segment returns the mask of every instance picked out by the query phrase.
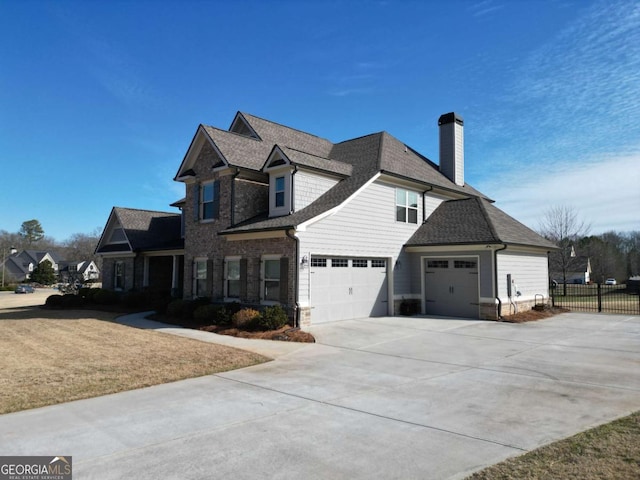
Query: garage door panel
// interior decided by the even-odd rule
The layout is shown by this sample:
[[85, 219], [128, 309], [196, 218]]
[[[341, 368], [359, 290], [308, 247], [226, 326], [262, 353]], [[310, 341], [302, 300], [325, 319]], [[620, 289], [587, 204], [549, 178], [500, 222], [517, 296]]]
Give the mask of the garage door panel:
[[424, 277], [425, 293], [425, 313], [435, 315], [471, 318], [478, 318], [479, 310], [478, 259], [473, 257], [451, 257], [449, 258], [441, 258], [425, 259], [425, 273]]
[[338, 257], [327, 259], [324, 267], [312, 266], [324, 264], [316, 257], [312, 256], [310, 296], [311, 304], [311, 323], [319, 323], [330, 321], [375, 316], [386, 315], [388, 310], [388, 300], [386, 261], [382, 259], [358, 259]]

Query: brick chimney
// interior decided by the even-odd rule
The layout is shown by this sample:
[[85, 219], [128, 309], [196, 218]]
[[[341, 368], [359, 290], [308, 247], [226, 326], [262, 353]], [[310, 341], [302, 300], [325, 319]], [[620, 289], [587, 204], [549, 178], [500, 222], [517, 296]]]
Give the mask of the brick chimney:
[[439, 161], [440, 171], [448, 178], [457, 185], [464, 186], [464, 143], [463, 120], [461, 116], [453, 112], [441, 115], [438, 121], [439, 129]]

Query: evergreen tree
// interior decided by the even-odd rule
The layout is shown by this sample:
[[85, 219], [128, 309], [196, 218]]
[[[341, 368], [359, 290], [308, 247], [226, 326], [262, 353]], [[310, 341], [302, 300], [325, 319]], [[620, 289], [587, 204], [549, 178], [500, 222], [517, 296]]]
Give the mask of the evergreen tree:
[[55, 272], [51, 263], [49, 260], [45, 260], [35, 267], [30, 276], [31, 281], [44, 285], [49, 285], [55, 282], [56, 278]]

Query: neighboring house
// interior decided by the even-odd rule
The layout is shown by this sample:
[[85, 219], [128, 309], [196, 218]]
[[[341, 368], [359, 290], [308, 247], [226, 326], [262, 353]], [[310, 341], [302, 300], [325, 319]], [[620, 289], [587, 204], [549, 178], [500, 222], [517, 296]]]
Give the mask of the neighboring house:
[[[438, 166], [385, 131], [337, 143], [238, 111], [228, 131], [200, 124], [174, 179], [185, 184], [186, 197], [174, 205], [181, 209], [182, 225], [178, 213], [146, 212], [113, 208], [96, 252], [103, 256], [103, 285], [123, 290], [150, 286], [154, 281], [150, 263], [155, 256], [166, 257], [166, 268], [171, 263], [171, 275], [165, 274], [164, 286], [182, 286], [184, 298], [202, 297], [260, 305], [281, 304], [288, 308], [298, 325], [305, 326], [335, 320], [397, 314], [403, 302], [414, 302], [423, 314], [493, 319], [548, 297], [548, 252], [556, 246], [492, 205], [493, 201], [464, 182], [463, 119], [453, 112], [440, 117], [440, 162]], [[159, 234], [152, 235], [153, 219], [163, 219], [172, 247], [162, 247]], [[138, 244], [132, 237], [134, 232], [145, 240]], [[184, 249], [175, 248], [183, 240]]]
[[[590, 284], [592, 271], [590, 260], [588, 256], [577, 255], [573, 245], [567, 249], [563, 261], [562, 250], [557, 250], [550, 253], [550, 262], [551, 278], [559, 283], [576, 284]], [[563, 273], [563, 262], [565, 266]]]
[[84, 280], [97, 279], [100, 273], [96, 264], [92, 261], [82, 261], [72, 262], [61, 260], [61, 256], [57, 252], [53, 251], [24, 250], [6, 258], [5, 265], [5, 276], [9, 281], [20, 282], [28, 281], [34, 269], [41, 263], [47, 260], [51, 263], [55, 274], [61, 281], [65, 281], [69, 276], [69, 268], [76, 270], [81, 274]]
[[55, 274], [58, 274], [60, 258], [58, 254], [54, 252], [31, 250], [24, 250], [7, 257], [5, 264], [5, 276], [12, 281], [21, 282], [29, 280], [31, 274], [36, 267], [46, 259], [52, 264]]
[[60, 281], [64, 283], [69, 283], [75, 281], [81, 281], [83, 282], [97, 280], [99, 277], [100, 272], [94, 261], [90, 260], [91, 261], [61, 261], [59, 264], [59, 268], [58, 272]]

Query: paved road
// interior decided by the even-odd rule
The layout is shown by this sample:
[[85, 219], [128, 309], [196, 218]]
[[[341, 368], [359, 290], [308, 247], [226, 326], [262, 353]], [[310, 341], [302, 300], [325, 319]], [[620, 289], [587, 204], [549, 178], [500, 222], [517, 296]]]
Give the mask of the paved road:
[[279, 478], [283, 479], [460, 478], [477, 469], [640, 409], [640, 316], [567, 314], [543, 321], [520, 325], [491, 322], [420, 318], [382, 318], [337, 322], [312, 328], [319, 341], [269, 363], [240, 370], [97, 398], [0, 416], [0, 455], [73, 455], [74, 479], [156, 479]]
[[15, 308], [33, 306], [44, 305], [47, 297], [53, 294], [59, 294], [60, 292], [51, 288], [37, 288], [33, 294], [16, 294], [12, 291], [0, 291], [0, 309], [9, 308]]

